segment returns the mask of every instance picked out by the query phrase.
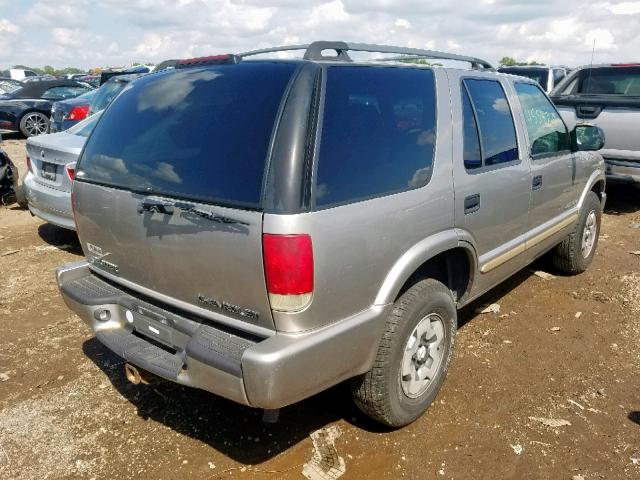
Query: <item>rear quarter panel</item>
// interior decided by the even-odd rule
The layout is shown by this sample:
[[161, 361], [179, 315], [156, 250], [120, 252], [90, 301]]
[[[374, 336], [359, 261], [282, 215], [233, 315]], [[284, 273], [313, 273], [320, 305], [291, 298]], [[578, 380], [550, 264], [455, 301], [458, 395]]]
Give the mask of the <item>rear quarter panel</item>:
[[435, 68], [437, 99], [437, 134], [432, 178], [426, 186], [396, 194], [304, 214], [292, 215], [265, 214], [264, 219], [264, 232], [277, 234], [296, 233], [309, 233], [312, 239], [314, 256], [314, 293], [312, 302], [304, 311], [296, 313], [274, 312], [274, 322], [278, 330], [291, 332], [308, 330], [324, 326], [349, 317], [372, 307], [389, 273], [404, 254], [426, 238], [453, 227], [454, 198], [451, 159], [451, 116], [448, 85], [445, 73]]

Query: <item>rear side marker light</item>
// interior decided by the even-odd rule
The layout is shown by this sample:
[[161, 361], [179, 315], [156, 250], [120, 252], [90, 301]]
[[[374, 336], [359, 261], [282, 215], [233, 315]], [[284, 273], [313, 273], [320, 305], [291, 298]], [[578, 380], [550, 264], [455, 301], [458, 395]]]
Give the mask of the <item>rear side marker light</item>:
[[263, 234], [264, 268], [268, 294], [272, 310], [288, 312], [300, 311], [308, 305], [312, 298], [314, 286], [314, 264], [311, 237], [305, 234], [284, 235], [270, 234]]

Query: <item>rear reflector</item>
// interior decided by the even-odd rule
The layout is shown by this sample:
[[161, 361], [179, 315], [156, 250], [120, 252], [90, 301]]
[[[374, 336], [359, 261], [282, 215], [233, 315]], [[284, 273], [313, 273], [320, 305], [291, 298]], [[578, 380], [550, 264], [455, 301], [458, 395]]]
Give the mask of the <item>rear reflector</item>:
[[27, 154], [26, 159], [26, 166], [29, 172], [33, 173], [32, 170], [31, 161], [29, 156]]
[[278, 311], [299, 311], [306, 307], [311, 301], [314, 285], [314, 267], [311, 237], [305, 234], [287, 235], [263, 234], [263, 247], [265, 275], [271, 308]]
[[74, 106], [70, 112], [67, 117], [68, 120], [72, 120], [77, 121], [82, 120], [87, 117], [89, 110], [89, 105], [81, 105], [79, 106]]

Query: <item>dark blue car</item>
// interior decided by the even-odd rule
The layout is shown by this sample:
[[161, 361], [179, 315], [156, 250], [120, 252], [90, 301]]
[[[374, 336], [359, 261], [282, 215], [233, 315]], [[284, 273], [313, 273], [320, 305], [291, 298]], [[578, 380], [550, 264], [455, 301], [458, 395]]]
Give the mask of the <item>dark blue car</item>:
[[130, 81], [140, 76], [139, 74], [120, 74], [117, 76], [111, 77], [99, 88], [91, 92], [91, 94], [88, 99], [86, 94], [69, 101], [57, 102], [53, 107], [50, 125], [50, 133], [64, 131], [85, 118], [106, 108], [109, 104]]
[[66, 130], [80, 121], [87, 117], [91, 101], [97, 90], [93, 90], [74, 98], [54, 103], [51, 112], [51, 116], [49, 125], [50, 133], [54, 133]]

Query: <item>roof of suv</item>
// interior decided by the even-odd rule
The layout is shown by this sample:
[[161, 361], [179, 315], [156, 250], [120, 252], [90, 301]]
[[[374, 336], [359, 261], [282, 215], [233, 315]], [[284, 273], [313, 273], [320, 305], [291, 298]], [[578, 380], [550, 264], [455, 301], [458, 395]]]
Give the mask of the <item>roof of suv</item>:
[[[303, 60], [317, 62], [353, 63], [348, 52], [361, 52], [393, 54], [398, 56], [387, 58], [375, 59], [376, 62], [404, 61], [418, 59], [452, 60], [470, 63], [473, 69], [482, 70], [493, 70], [493, 66], [488, 62], [479, 58], [430, 50], [384, 45], [379, 45], [359, 43], [350, 43], [339, 41], [317, 41], [310, 44], [282, 46], [249, 51], [237, 54], [220, 55], [181, 60], [176, 63], [176, 68], [184, 68], [209, 64], [222, 63], [238, 63], [245, 58], [257, 55], [280, 52], [304, 50]], [[326, 54], [327, 50], [334, 54]]]

